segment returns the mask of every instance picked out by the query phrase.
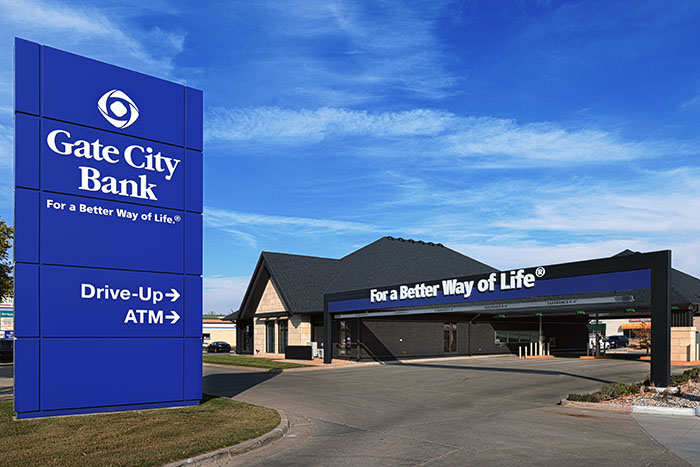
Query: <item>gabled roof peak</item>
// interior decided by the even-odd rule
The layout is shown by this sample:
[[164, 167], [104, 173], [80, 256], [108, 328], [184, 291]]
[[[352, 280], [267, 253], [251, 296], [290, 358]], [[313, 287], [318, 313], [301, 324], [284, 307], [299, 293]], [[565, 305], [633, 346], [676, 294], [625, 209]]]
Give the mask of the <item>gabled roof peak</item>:
[[444, 245], [441, 243], [426, 242], [421, 240], [407, 239], [400, 237], [385, 236], [382, 239], [393, 241], [413, 243], [422, 245], [435, 246], [444, 248]]
[[613, 257], [617, 257], [626, 256], [632, 255], [641, 254], [640, 252], [631, 250], [630, 249], [626, 249], [614, 255]]

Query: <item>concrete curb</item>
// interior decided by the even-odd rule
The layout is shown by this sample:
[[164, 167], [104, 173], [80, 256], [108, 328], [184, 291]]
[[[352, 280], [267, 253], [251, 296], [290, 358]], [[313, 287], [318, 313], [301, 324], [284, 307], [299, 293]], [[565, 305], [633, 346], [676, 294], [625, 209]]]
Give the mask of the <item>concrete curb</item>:
[[223, 448], [191, 458], [167, 464], [163, 467], [177, 467], [197, 465], [206, 461], [227, 459], [260, 448], [276, 441], [284, 437], [289, 430], [290, 424], [288, 417], [284, 411], [276, 410], [280, 416], [280, 422], [276, 428], [269, 432], [256, 438], [242, 442], [233, 446]]
[[517, 358], [517, 356], [510, 354], [497, 354], [493, 355], [481, 355], [445, 357], [436, 357], [420, 358], [402, 359], [380, 362], [368, 362], [369, 365], [371, 363], [379, 365], [381, 364], [388, 365], [392, 364], [397, 365], [415, 363], [447, 362], [476, 359], [510, 358]]
[[566, 399], [562, 399], [559, 405], [566, 407], [607, 411], [622, 413], [637, 413], [662, 415], [691, 416], [700, 417], [700, 408], [664, 407], [629, 405], [624, 405], [604, 404], [592, 402], [586, 402], [570, 401]]
[[221, 364], [203, 362], [204, 366], [223, 368], [247, 370], [258, 372], [268, 372], [272, 373], [313, 371], [324, 370], [359, 368], [381, 365], [398, 365], [410, 363], [451, 362], [451, 361], [475, 359], [506, 358], [516, 358], [518, 357], [510, 354], [497, 354], [495, 355], [485, 355], [465, 356], [400, 359], [388, 361], [365, 361], [359, 362], [353, 361], [346, 364], [314, 365], [309, 365], [305, 367], [278, 369], [272, 369]]
[[[233, 369], [248, 370], [255, 372], [271, 373], [275, 373], [305, 371], [328, 370], [336, 369], [355, 368], [365, 364], [354, 365], [356, 364], [340, 365], [330, 365], [326, 366], [314, 365], [310, 365], [307, 367], [289, 368], [283, 369], [273, 369], [241, 366], [235, 365], [217, 364], [204, 362], [203, 365], [212, 367]], [[373, 363], [367, 363], [367, 365], [371, 365]]]
[[282, 369], [273, 369], [253, 367], [240, 366], [223, 364], [219, 364], [209, 363], [203, 362], [203, 366], [206, 366], [218, 368], [224, 368], [242, 370], [247, 370], [252, 372], [256, 372], [269, 373], [267, 372], [279, 373], [283, 371]]
[[670, 415], [693, 416], [700, 417], [700, 408], [665, 407], [637, 406], [633, 406], [632, 412], [635, 413], [656, 414], [663, 415]]

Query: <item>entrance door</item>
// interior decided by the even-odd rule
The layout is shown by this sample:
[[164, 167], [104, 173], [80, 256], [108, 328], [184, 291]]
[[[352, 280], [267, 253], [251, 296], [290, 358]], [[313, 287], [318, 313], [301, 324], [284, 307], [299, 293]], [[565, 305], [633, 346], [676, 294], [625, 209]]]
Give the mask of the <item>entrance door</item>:
[[448, 322], [444, 324], [444, 353], [446, 354], [457, 353], [457, 322]]
[[266, 321], [266, 353], [275, 353], [275, 321]]

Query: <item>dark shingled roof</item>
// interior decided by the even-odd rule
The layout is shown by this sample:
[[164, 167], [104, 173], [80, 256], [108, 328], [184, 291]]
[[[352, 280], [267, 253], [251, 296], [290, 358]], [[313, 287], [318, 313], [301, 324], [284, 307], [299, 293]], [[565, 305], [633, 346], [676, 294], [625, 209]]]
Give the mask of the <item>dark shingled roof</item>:
[[[672, 267], [670, 276], [671, 288], [670, 293], [671, 303], [675, 305], [683, 305], [696, 304], [700, 303], [700, 279], [694, 277]], [[614, 256], [624, 256], [640, 254], [642, 253], [627, 249]]]
[[384, 237], [340, 259], [333, 259], [278, 253], [262, 252], [239, 311], [230, 315], [226, 319], [248, 318], [252, 316], [269, 276], [275, 286], [288, 313], [321, 313], [323, 309], [323, 297], [325, 293], [345, 291], [405, 282], [423, 281], [427, 279], [454, 276], [464, 276], [494, 272], [494, 268], [447, 248], [440, 244], [389, 237]]
[[343, 271], [332, 283], [327, 292], [338, 292], [375, 287], [387, 286], [399, 283], [406, 283], [451, 277], [455, 277], [488, 273], [498, 271], [492, 267], [438, 244], [390, 237], [384, 237], [340, 259], [343, 264]]
[[[384, 237], [340, 259], [334, 259], [268, 252], [262, 252], [254, 273], [239, 310], [224, 318], [228, 320], [251, 318], [254, 313], [268, 279], [272, 280], [288, 313], [320, 313], [323, 309], [323, 294], [338, 292], [453, 277], [458, 277], [490, 273], [498, 270], [439, 244], [389, 237]], [[700, 303], [700, 280], [676, 269], [671, 269], [671, 304], [683, 306]], [[649, 291], [641, 289], [636, 295], [641, 304], [649, 302]], [[614, 256], [625, 256], [641, 253], [625, 250]]]
[[342, 270], [342, 264], [339, 260], [279, 253], [263, 252], [262, 256], [275, 285], [288, 311], [292, 313], [302, 313], [323, 310], [323, 293]]

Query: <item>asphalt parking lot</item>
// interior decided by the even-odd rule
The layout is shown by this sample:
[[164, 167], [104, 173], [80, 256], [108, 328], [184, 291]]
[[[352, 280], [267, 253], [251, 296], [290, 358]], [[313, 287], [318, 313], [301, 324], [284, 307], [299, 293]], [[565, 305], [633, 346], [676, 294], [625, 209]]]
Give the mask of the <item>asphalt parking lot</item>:
[[[302, 466], [388, 465], [519, 465], [574, 466], [592, 465], [667, 466], [686, 465], [700, 458], [693, 446], [700, 434], [699, 418], [645, 416], [561, 408], [555, 404], [570, 393], [594, 391], [607, 382], [619, 381], [632, 382], [644, 379], [649, 371], [649, 363], [636, 361], [559, 359], [530, 360], [503, 357], [495, 358], [450, 360], [276, 373], [205, 366], [204, 391], [284, 410], [293, 424], [288, 435], [272, 445], [227, 461], [211, 461], [210, 465]], [[666, 444], [661, 445], [649, 432]], [[679, 444], [675, 438], [686, 440]]]
[[[563, 408], [555, 404], [571, 392], [587, 392], [613, 381], [635, 382], [645, 378], [649, 370], [648, 362], [620, 360], [583, 360], [573, 359], [525, 360], [502, 358], [465, 359], [305, 370], [276, 373], [259, 370], [204, 365], [204, 392], [284, 410], [292, 424], [287, 436], [273, 444], [230, 460], [210, 461], [207, 466], [239, 465], [254, 466], [438, 465], [455, 466], [473, 465], [608, 466], [700, 466], [700, 418], [623, 414]], [[12, 365], [0, 365], [0, 399], [12, 397]]]

